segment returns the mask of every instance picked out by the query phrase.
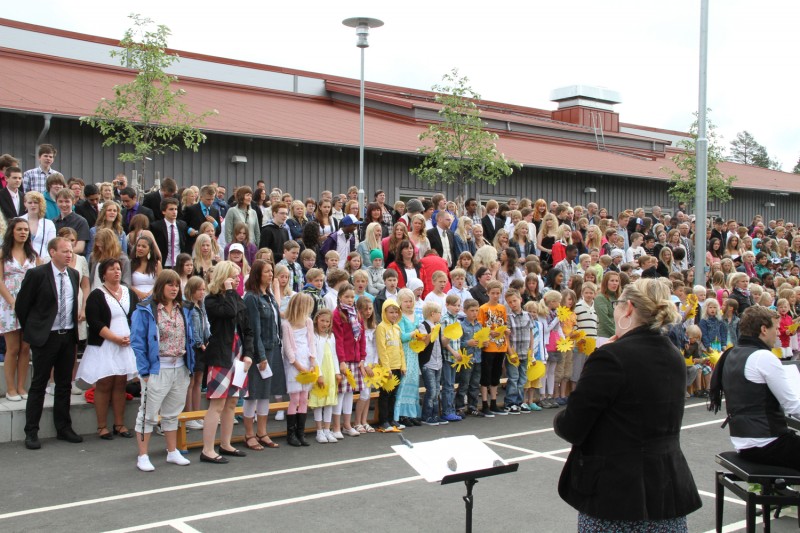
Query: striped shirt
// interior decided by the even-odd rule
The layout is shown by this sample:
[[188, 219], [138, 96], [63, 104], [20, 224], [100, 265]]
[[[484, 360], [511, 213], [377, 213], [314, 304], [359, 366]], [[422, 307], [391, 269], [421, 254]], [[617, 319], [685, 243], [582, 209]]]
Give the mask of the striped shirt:
[[575, 312], [577, 320], [576, 326], [578, 330], [582, 330], [586, 332], [587, 336], [592, 337], [597, 337], [598, 318], [594, 308], [594, 304], [587, 304], [582, 298], [577, 304], [575, 308]]

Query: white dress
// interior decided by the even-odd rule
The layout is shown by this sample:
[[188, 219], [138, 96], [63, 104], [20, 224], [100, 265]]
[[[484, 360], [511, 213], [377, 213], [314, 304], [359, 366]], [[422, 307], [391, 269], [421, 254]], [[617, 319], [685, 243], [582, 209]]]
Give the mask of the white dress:
[[[305, 368], [309, 368], [310, 364], [310, 349], [307, 334], [308, 333], [307, 326], [299, 329], [292, 329], [296, 349], [295, 358], [297, 362]], [[312, 385], [308, 384], [302, 384], [297, 381], [298, 370], [284, 358], [283, 361], [286, 378], [287, 390], [288, 393], [310, 391]]]
[[[125, 375], [129, 381], [137, 375], [137, 368], [134, 352], [130, 346], [124, 347], [105, 339], [100, 346], [87, 345], [75, 378], [80, 379], [89, 384], [94, 384], [100, 379], [111, 376]], [[128, 290], [122, 290], [122, 298], [119, 302], [112, 296], [108, 292], [104, 291], [105, 300], [111, 312], [111, 321], [109, 329], [115, 334], [121, 337], [130, 336], [130, 329], [127, 319], [127, 314], [131, 304]]]

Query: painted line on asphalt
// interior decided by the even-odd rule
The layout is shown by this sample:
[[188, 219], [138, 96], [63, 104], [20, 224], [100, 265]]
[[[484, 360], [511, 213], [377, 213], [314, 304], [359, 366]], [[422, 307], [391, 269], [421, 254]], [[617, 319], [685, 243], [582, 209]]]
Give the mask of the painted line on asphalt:
[[181, 533], [201, 533], [200, 531], [188, 525], [183, 522], [177, 521], [171, 521], [168, 525], [175, 529]]

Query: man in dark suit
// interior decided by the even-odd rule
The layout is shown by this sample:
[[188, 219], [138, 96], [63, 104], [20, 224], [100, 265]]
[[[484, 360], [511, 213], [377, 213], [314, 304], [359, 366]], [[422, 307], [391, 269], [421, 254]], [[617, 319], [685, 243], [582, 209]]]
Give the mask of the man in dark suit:
[[76, 203], [75, 208], [75, 212], [86, 220], [89, 228], [95, 227], [99, 211], [100, 192], [96, 185], [89, 184], [84, 187], [84, 199]]
[[67, 266], [73, 257], [72, 243], [61, 237], [50, 240], [48, 247], [51, 261], [28, 271], [24, 278], [15, 303], [15, 311], [23, 330], [23, 340], [30, 344], [32, 353], [33, 375], [26, 405], [25, 446], [29, 449], [39, 449], [41, 444], [38, 438], [39, 424], [42, 414], [46, 387], [52, 371], [55, 382], [54, 404], [53, 415], [58, 439], [74, 443], [82, 442], [82, 438], [74, 432], [69, 411], [70, 407], [71, 383], [77, 341], [79, 272]]
[[122, 222], [124, 231], [128, 233], [131, 219], [138, 214], [146, 215], [151, 225], [155, 220], [154, 212], [140, 203], [134, 189], [126, 186], [120, 193], [120, 200], [123, 206], [122, 215]]
[[214, 186], [207, 185], [201, 188], [198, 202], [184, 210], [184, 221], [188, 224], [189, 238], [187, 244], [189, 249], [192, 250], [196, 239], [199, 233], [200, 226], [205, 222], [211, 222], [214, 226], [216, 237], [220, 235], [221, 228], [220, 213], [214, 205], [216, 191]]
[[12, 166], [5, 169], [7, 187], [0, 189], [0, 210], [7, 221], [9, 221], [23, 215], [27, 212], [24, 202], [24, 192], [21, 185], [23, 173], [19, 167]]
[[165, 198], [162, 202], [161, 208], [162, 220], [156, 220], [150, 227], [162, 257], [162, 266], [170, 268], [174, 268], [178, 255], [184, 252], [188, 252], [187, 241], [188, 236], [186, 223], [177, 219], [178, 207], [178, 200], [174, 198]]
[[448, 211], [440, 211], [436, 219], [436, 226], [426, 232], [432, 248], [438, 253], [440, 257], [446, 261], [450, 270], [454, 268], [457, 261], [455, 242], [455, 237], [450, 228], [452, 221], [452, 217]]
[[161, 207], [162, 200], [169, 198], [173, 198], [177, 192], [177, 185], [174, 179], [167, 177], [161, 183], [160, 190], [147, 193], [144, 197], [142, 204], [153, 212], [156, 220], [162, 220], [163, 218]]

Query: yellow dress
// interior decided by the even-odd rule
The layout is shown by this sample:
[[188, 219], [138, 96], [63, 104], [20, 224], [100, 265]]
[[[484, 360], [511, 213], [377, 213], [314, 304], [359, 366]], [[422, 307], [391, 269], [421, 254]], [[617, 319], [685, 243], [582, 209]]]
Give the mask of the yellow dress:
[[323, 354], [319, 363], [320, 369], [320, 374], [323, 378], [325, 385], [324, 390], [324, 394], [320, 394], [316, 383], [313, 384], [308, 403], [309, 408], [314, 408], [337, 405], [338, 400], [336, 378], [337, 371], [339, 367], [338, 360], [335, 354], [335, 349], [333, 345], [335, 341], [333, 335], [323, 336], [316, 336], [317, 348], [317, 353]]

